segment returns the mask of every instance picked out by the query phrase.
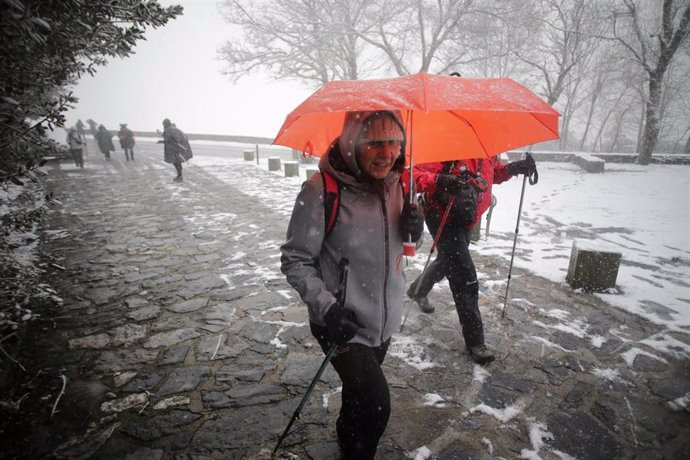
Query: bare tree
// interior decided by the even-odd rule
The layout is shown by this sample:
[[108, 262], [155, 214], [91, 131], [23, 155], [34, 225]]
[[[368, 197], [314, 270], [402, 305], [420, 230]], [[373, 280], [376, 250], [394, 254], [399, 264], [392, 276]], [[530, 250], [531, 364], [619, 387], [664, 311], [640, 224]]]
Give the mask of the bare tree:
[[[382, 53], [390, 66], [397, 75], [404, 75], [420, 72], [429, 72], [432, 68], [432, 64], [436, 63], [436, 71], [443, 73], [463, 63], [465, 52], [457, 53], [457, 42], [464, 42], [461, 23], [480, 11], [474, 7], [475, 0], [374, 0], [370, 3], [378, 14], [369, 16], [367, 22], [354, 27], [352, 31], [356, 33], [374, 49]], [[439, 60], [440, 55], [446, 56], [443, 60]], [[455, 50], [450, 52], [448, 48]]]
[[591, 32], [590, 28], [594, 19], [590, 4], [592, 0], [543, 0], [542, 6], [546, 14], [543, 18], [545, 25], [545, 33], [542, 39], [542, 43], [528, 54], [518, 54], [519, 58], [542, 73], [544, 88], [543, 93], [547, 98], [547, 102], [552, 105], [556, 103], [563, 92], [568, 81], [568, 76], [581, 61], [592, 53], [592, 47], [596, 46], [599, 41]]
[[[690, 31], [690, 4], [686, 1], [663, 0], [663, 3], [655, 2], [642, 2], [638, 0], [621, 0], [621, 9], [613, 11], [613, 31], [614, 37], [630, 55], [633, 61], [642, 68], [647, 76], [648, 84], [645, 105], [645, 117], [637, 162], [644, 165], [649, 164], [659, 138], [660, 126], [660, 105], [662, 98], [664, 76], [680, 46], [686, 41]], [[659, 10], [651, 10], [657, 5], [661, 5]]]
[[227, 22], [241, 30], [241, 39], [227, 42], [220, 51], [220, 57], [227, 65], [226, 74], [236, 80], [258, 69], [268, 70], [277, 78], [293, 78], [317, 85], [336, 79], [358, 79], [380, 72], [391, 71], [399, 75], [430, 71], [445, 72], [457, 66], [479, 60], [471, 54], [473, 43], [466, 31], [473, 16], [487, 14], [489, 1], [481, 0], [480, 7], [475, 7], [476, 0], [262, 0], [225, 0], [221, 10]]
[[464, 66], [470, 73], [480, 77], [511, 77], [527, 84], [533, 72], [533, 68], [514, 56], [524, 54], [539, 44], [544, 30], [544, 22], [538, 19], [541, 14], [536, 0], [505, 0], [496, 6], [496, 2], [484, 6], [468, 21], [463, 22], [462, 26], [468, 33], [467, 40], [457, 44], [456, 56], [467, 52], [472, 59], [465, 59]]
[[357, 79], [367, 75], [368, 66], [364, 60], [361, 40], [351, 30], [351, 26], [360, 23], [369, 4], [366, 0], [225, 0], [220, 9], [229, 24], [239, 27], [242, 33], [240, 40], [227, 42], [219, 51], [220, 58], [227, 64], [225, 74], [235, 81], [257, 69], [268, 70], [276, 78], [293, 78], [308, 82], [316, 86], [335, 79]]

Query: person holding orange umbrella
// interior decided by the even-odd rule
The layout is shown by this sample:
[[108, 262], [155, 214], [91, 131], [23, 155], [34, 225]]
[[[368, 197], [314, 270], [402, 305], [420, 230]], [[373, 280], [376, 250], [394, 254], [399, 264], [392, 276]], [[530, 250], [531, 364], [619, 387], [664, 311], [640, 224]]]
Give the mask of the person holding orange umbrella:
[[[347, 112], [340, 134], [319, 162], [320, 172], [305, 182], [296, 200], [281, 253], [281, 269], [308, 307], [311, 331], [326, 354], [335, 343], [337, 348], [331, 362], [342, 381], [342, 405], [336, 424], [337, 437], [345, 459], [373, 459], [380, 439], [387, 425], [391, 408], [388, 384], [381, 368], [392, 336], [401, 326], [406, 279], [402, 270], [403, 241], [418, 241], [423, 231], [423, 214], [406, 196], [401, 177], [405, 162], [405, 131], [398, 111]], [[336, 225], [327, 232], [323, 178], [326, 174], [333, 176], [339, 183], [339, 203]], [[349, 273], [345, 287], [347, 294], [344, 301], [338, 301], [339, 268], [343, 259], [349, 260]]]
[[[414, 166], [418, 191], [425, 192], [425, 220], [430, 231], [435, 238], [439, 232], [437, 257], [423, 274], [413, 282], [406, 293], [425, 313], [432, 313], [434, 309], [427, 297], [433, 286], [444, 278], [448, 279], [461, 326], [465, 344], [473, 360], [482, 365], [492, 362], [495, 358], [492, 352], [486, 347], [482, 320], [478, 305], [478, 282], [475, 268], [469, 249], [471, 228], [477, 224], [490, 205], [492, 184], [499, 184], [519, 174], [530, 176], [536, 174], [536, 164], [528, 152], [526, 159], [505, 164], [497, 157], [482, 159], [430, 163]], [[443, 226], [441, 222], [444, 212], [449, 205], [449, 212]]]

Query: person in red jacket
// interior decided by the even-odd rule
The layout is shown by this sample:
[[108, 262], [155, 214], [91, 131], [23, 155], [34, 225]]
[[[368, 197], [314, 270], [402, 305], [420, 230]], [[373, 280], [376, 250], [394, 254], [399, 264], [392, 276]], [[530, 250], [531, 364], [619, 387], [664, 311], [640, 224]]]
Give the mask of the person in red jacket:
[[469, 249], [471, 228], [480, 220], [482, 215], [490, 206], [492, 185], [501, 183], [519, 174], [530, 175], [537, 169], [532, 156], [528, 153], [526, 159], [504, 164], [498, 157], [416, 165], [414, 169], [415, 183], [419, 192], [425, 193], [425, 221], [433, 236], [437, 234], [444, 211], [451, 197], [456, 196], [439, 240], [437, 257], [429, 266], [423, 279], [417, 278], [406, 292], [427, 314], [435, 310], [426, 297], [435, 284], [444, 278], [448, 279], [461, 326], [465, 344], [473, 360], [480, 364], [491, 363], [495, 358], [485, 345], [482, 319], [478, 306], [478, 282], [475, 268]]

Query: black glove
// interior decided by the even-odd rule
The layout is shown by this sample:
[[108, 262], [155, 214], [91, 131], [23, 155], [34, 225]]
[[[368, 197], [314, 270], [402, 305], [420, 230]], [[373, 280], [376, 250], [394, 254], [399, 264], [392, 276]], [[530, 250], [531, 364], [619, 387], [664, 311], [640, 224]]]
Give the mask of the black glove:
[[536, 172], [536, 164], [531, 154], [527, 153], [525, 159], [509, 163], [507, 166], [507, 170], [512, 176], [516, 176], [522, 174], [528, 176], [533, 176]]
[[439, 190], [446, 192], [452, 195], [458, 195], [462, 189], [467, 183], [457, 176], [444, 174], [437, 174], [435, 181], [437, 186]]
[[355, 336], [356, 332], [361, 326], [357, 321], [354, 312], [343, 307], [340, 303], [336, 302], [329, 308], [324, 317], [327, 328], [332, 339], [337, 345], [344, 345]]
[[407, 199], [405, 201], [400, 219], [400, 226], [403, 239], [406, 240], [409, 234], [411, 237], [411, 241], [417, 241], [421, 238], [424, 228], [424, 216], [422, 211], [416, 202], [410, 203]]

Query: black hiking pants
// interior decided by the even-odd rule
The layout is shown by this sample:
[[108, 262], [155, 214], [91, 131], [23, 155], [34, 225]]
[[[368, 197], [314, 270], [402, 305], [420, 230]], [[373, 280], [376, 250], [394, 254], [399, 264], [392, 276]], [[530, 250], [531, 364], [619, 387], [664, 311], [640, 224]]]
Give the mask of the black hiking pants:
[[[380, 438], [384, 432], [390, 416], [390, 395], [388, 385], [381, 367], [391, 340], [388, 340], [379, 347], [374, 348], [359, 344], [349, 344], [339, 347], [336, 357], [331, 361], [342, 382], [342, 401], [340, 413], [336, 423], [336, 430], [340, 447], [345, 459], [369, 460], [374, 458]], [[312, 333], [319, 343], [323, 351], [327, 353], [332, 343], [327, 328], [310, 323]]]
[[[437, 249], [437, 257], [428, 267], [417, 294], [418, 297], [426, 297], [436, 283], [441, 281], [444, 277], [448, 279], [462, 330], [464, 340], [467, 347], [471, 347], [484, 344], [483, 324], [478, 305], [478, 285], [476, 271], [469, 249], [471, 231], [467, 229], [456, 220], [455, 210], [451, 210], [440, 238]], [[433, 209], [425, 214], [426, 223], [434, 238], [438, 231], [442, 215]], [[417, 289], [418, 279], [413, 282], [412, 289]]]

